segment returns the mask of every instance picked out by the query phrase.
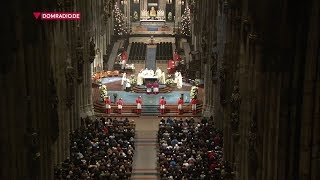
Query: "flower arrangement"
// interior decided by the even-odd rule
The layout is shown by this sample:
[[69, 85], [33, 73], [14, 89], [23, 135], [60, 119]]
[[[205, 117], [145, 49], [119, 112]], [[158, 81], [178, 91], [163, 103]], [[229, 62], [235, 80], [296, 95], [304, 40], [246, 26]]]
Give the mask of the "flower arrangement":
[[166, 86], [174, 86], [175, 84], [174, 80], [170, 78], [168, 80], [167, 78], [165, 82]]
[[100, 96], [103, 102], [106, 98], [107, 96], [107, 89], [106, 85], [101, 85], [99, 88], [100, 92]]
[[195, 85], [198, 86], [200, 85], [201, 81], [200, 79], [195, 79], [194, 82]]
[[195, 98], [198, 94], [198, 87], [196, 86], [192, 86], [190, 92], [190, 98]]

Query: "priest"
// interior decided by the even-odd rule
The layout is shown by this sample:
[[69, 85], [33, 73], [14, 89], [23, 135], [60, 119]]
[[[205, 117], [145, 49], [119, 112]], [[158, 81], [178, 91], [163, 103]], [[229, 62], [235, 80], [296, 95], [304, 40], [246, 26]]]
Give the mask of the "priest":
[[106, 108], [106, 114], [110, 114], [111, 110], [111, 101], [108, 95], [105, 100]]
[[122, 114], [122, 110], [123, 102], [121, 97], [117, 102], [118, 110], [118, 114]]
[[181, 97], [180, 97], [178, 101], [178, 114], [182, 114], [183, 109], [182, 105], [183, 107], [183, 101]]
[[142, 99], [140, 95], [136, 100], [137, 106], [137, 114], [141, 114], [142, 106]]
[[158, 94], [159, 92], [159, 84], [156, 80], [153, 84], [153, 92], [154, 94]]
[[147, 94], [151, 94], [152, 92], [152, 86], [151, 82], [147, 82], [146, 86], [147, 90]]
[[159, 103], [160, 105], [160, 110], [161, 114], [164, 114], [165, 113], [165, 109], [166, 101], [163, 96], [162, 96]]

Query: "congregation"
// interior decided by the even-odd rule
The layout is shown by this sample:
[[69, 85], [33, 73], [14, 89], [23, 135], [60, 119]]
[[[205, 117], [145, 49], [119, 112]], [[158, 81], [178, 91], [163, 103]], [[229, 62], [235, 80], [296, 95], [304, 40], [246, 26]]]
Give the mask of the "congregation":
[[200, 122], [198, 122], [192, 118], [184, 120], [180, 119], [172, 118], [169, 117], [166, 121], [163, 117], [160, 122], [158, 134], [159, 152], [158, 156], [161, 179], [168, 180], [179, 179], [183, 180], [204, 179], [220, 179], [222, 167], [222, 156], [223, 148], [222, 150], [223, 141], [221, 131], [215, 128], [212, 116], [209, 120], [206, 118], [202, 118]]
[[117, 179], [126, 180], [130, 179], [132, 171], [132, 166], [134, 150], [134, 145], [135, 125], [133, 121], [130, 122], [127, 118], [123, 120], [121, 118], [120, 120], [108, 118], [108, 119], [103, 118], [92, 121], [88, 118], [87, 118], [80, 129], [78, 129], [71, 134], [70, 157], [63, 162], [60, 166], [55, 168], [55, 180], [70, 179]]

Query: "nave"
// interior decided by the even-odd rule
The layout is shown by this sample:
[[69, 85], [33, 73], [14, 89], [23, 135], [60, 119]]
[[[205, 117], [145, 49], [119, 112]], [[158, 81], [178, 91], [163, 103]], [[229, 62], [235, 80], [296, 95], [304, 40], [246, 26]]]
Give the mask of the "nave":
[[201, 118], [188, 118], [184, 119], [172, 118], [157, 118], [148, 116], [138, 118], [112, 119], [98, 118], [90, 120], [90, 118], [83, 119], [83, 125], [72, 134], [71, 139], [71, 156], [61, 164], [55, 168], [55, 179], [112, 179], [149, 179], [158, 180], [156, 179], [170, 180], [179, 179], [184, 180], [188, 179], [192, 180], [201, 179], [220, 179], [224, 177], [232, 176], [227, 164], [222, 161], [223, 143], [221, 131], [215, 128], [213, 119]]
[[[0, 144], [1, 160], [0, 179], [21, 180], [52, 180], [56, 177], [61, 179], [77, 175], [85, 178], [91, 175], [98, 177], [100, 167], [105, 175], [134, 179], [173, 178], [187, 175], [200, 177], [219, 176], [220, 171], [223, 179], [238, 180], [320, 180], [320, 152], [320, 108], [320, 8], [319, 0], [298, 1], [286, 0], [73, 0], [38, 0], [28, 1], [10, 0], [2, 10], [2, 26], [1, 40], [4, 45], [1, 52], [0, 69], [1, 96], [0, 101], [0, 125], [1, 129]], [[213, 119], [215, 129], [209, 125], [195, 125], [182, 123], [183, 131], [173, 123], [169, 126], [158, 125], [162, 117], [189, 120], [192, 116], [198, 123], [202, 118]], [[79, 13], [80, 20], [45, 20], [40, 17], [47, 12], [58, 12]], [[103, 127], [100, 118], [124, 121], [128, 116], [129, 126], [117, 125], [113, 128]], [[105, 160], [98, 159], [97, 145], [106, 146], [111, 143], [105, 153], [111, 153]], [[219, 136], [223, 146], [216, 147], [210, 143], [216, 132]], [[184, 136], [184, 131], [203, 138], [190, 139]], [[215, 148], [214, 158], [205, 156], [205, 152]], [[204, 133], [195, 131], [202, 128], [213, 136], [204, 138]], [[93, 121], [89, 129], [84, 122], [87, 117]], [[134, 145], [130, 139], [133, 135], [122, 131], [134, 130]], [[107, 166], [110, 161], [118, 164], [108, 170]], [[165, 76], [155, 76], [158, 67]], [[193, 146], [203, 149], [193, 154]], [[74, 171], [58, 171], [63, 167]], [[117, 133], [113, 135], [106, 136], [107, 131]], [[133, 130], [130, 121], [136, 122]], [[194, 171], [184, 167], [196, 167]], [[179, 147], [171, 146], [178, 142]], [[127, 148], [126, 139], [131, 146]], [[177, 150], [185, 155], [176, 154]], [[197, 91], [197, 99], [193, 98]]]

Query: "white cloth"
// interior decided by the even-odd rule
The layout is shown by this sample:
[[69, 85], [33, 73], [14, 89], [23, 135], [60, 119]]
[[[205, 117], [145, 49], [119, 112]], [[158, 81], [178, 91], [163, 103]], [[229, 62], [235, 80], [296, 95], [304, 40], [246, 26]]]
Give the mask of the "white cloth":
[[107, 104], [106, 103], [106, 108], [109, 109], [111, 109], [111, 105]]
[[137, 103], [137, 109], [141, 109], [142, 108], [141, 103]]
[[159, 92], [159, 88], [155, 87], [157, 88], [153, 88], [153, 92]]
[[165, 109], [165, 105], [160, 105], [160, 109]]
[[151, 88], [147, 88], [147, 92], [151, 92]]
[[179, 111], [180, 110], [182, 109], [182, 105], [180, 103], [178, 106]]
[[196, 104], [192, 104], [192, 110], [196, 110]]
[[122, 105], [118, 105], [118, 109], [122, 109]]

